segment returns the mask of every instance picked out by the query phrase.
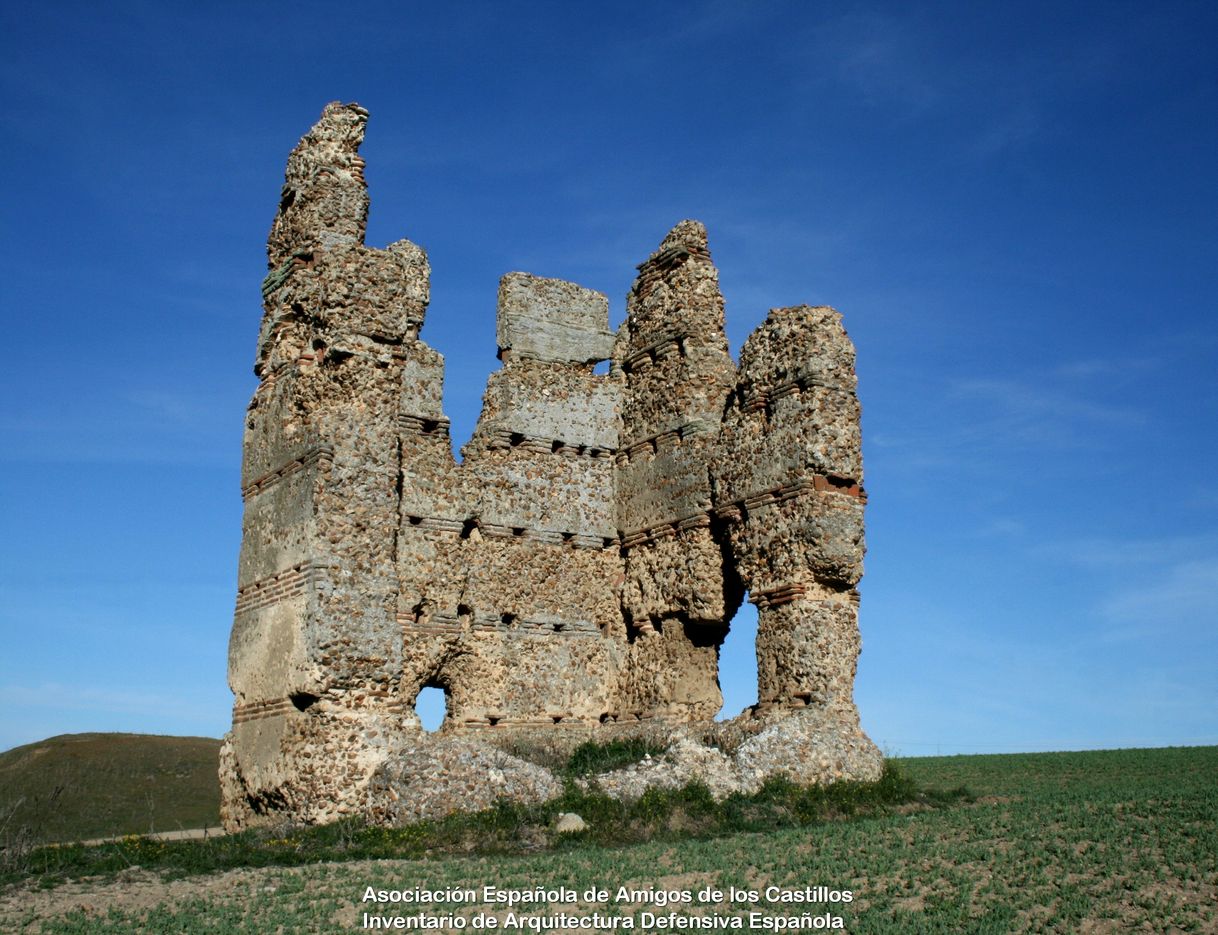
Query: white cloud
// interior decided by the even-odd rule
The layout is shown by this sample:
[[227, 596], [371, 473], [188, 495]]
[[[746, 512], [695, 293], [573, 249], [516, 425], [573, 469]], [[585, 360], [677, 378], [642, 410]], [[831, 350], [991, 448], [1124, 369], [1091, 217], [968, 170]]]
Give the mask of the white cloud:
[[876, 11], [854, 11], [811, 29], [818, 56], [835, 63], [835, 73], [842, 84], [858, 93], [869, 106], [895, 106], [905, 120], [917, 116], [942, 103], [944, 93], [927, 63], [935, 58], [927, 37], [906, 20]]
[[1142, 372], [1158, 367], [1163, 363], [1158, 356], [1140, 357], [1110, 358], [1088, 358], [1064, 362], [1056, 367], [1053, 372], [1057, 376], [1069, 379], [1085, 379], [1093, 377], [1118, 377], [1126, 374]]
[[1048, 427], [1046, 423], [1060, 423], [1064, 421], [1087, 422], [1124, 426], [1146, 422], [1146, 414], [1136, 408], [1087, 400], [1078, 393], [1044, 384], [1006, 379], [983, 378], [955, 380], [951, 385], [952, 395], [991, 404], [994, 408], [993, 418], [1006, 423], [1006, 428], [1027, 432], [1032, 429], [1038, 438]]

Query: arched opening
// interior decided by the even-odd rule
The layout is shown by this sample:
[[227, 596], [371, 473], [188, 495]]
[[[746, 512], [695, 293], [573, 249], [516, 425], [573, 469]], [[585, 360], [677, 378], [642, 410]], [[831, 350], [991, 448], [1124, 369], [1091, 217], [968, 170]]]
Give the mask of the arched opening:
[[720, 721], [731, 719], [758, 702], [758, 684], [756, 642], [758, 619], [756, 606], [747, 601], [748, 594], [730, 623], [727, 636], [719, 650], [719, 681], [724, 704], [715, 718]]
[[438, 731], [447, 716], [448, 699], [445, 690], [439, 686], [429, 685], [421, 689], [415, 703], [415, 710], [422, 724], [424, 731], [431, 733]]

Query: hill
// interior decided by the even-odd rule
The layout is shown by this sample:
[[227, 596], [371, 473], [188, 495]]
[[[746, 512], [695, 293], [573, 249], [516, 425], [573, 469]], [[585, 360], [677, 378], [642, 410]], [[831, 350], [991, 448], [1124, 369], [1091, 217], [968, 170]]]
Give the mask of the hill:
[[107, 733], [88, 733], [57, 736], [0, 753], [0, 825], [7, 823], [7, 835], [26, 827], [37, 841], [52, 842], [212, 826], [219, 822], [218, 760], [220, 741], [213, 738]]

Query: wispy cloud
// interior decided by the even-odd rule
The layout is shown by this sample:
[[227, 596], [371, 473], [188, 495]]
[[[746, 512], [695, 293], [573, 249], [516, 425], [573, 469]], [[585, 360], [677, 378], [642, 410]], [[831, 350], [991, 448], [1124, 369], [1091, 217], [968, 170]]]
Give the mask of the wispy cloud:
[[928, 36], [908, 21], [880, 11], [853, 11], [813, 28], [813, 41], [820, 55], [835, 63], [835, 72], [840, 82], [858, 94], [870, 106], [894, 106], [904, 119], [911, 119], [940, 104], [945, 95], [927, 62], [935, 59], [930, 53]]
[[1157, 636], [1179, 639], [1182, 633], [1189, 633], [1213, 641], [1218, 635], [1218, 553], [1182, 562], [1168, 569], [1160, 576], [1121, 588], [1104, 601], [1101, 611], [1109, 620], [1121, 625], [1108, 633], [1109, 640], [1129, 640]]
[[972, 153], [981, 157], [995, 156], [1010, 148], [1026, 143], [1042, 131], [1043, 121], [1041, 110], [1033, 100], [1025, 98], [1012, 103], [984, 122], [970, 148]]
[[1120, 425], [1138, 424], [1146, 420], [1146, 413], [1132, 407], [1089, 400], [1078, 394], [1043, 384], [1009, 379], [958, 379], [951, 384], [951, 394], [959, 398], [972, 399], [992, 405], [993, 415], [1009, 429], [1017, 430], [1021, 435], [1030, 435], [1039, 440], [1056, 424], [1064, 422], [1087, 422]]
[[1107, 388], [1082, 388], [1044, 371], [1021, 378], [971, 377], [948, 379], [926, 388], [919, 398], [919, 408], [888, 428], [873, 429], [868, 443], [909, 468], [1010, 468], [1006, 460], [1000, 466], [995, 459], [1016, 456], [1042, 458], [1046, 453], [1103, 452], [1127, 443], [1129, 431], [1142, 430], [1150, 423], [1150, 413], [1137, 406], [1112, 400]]
[[123, 399], [152, 422], [165, 427], [198, 427], [202, 425], [215, 426], [225, 421], [230, 422], [235, 420], [223, 418], [218, 412], [214, 395], [174, 391], [157, 388], [142, 388], [122, 394]]
[[52, 413], [43, 400], [37, 398], [31, 406], [0, 415], [0, 429], [9, 441], [0, 455], [0, 462], [19, 462], [181, 464], [234, 467], [240, 442], [239, 424], [231, 413], [242, 411], [243, 395], [232, 380], [214, 390], [167, 390], [148, 386], [104, 387], [81, 398], [74, 407]]
[[1024, 536], [1028, 530], [1026, 520], [1009, 517], [995, 517], [974, 531], [973, 535], [978, 538], [989, 539], [1001, 539], [1018, 538]]
[[1218, 638], [1218, 534], [1203, 534], [1150, 537], [1090, 537], [1038, 544], [1029, 549], [1037, 557], [1079, 569], [1079, 574], [1092, 579], [1097, 589], [1092, 608], [1101, 626], [1097, 632], [1104, 643], [1170, 639]]
[[1218, 488], [1208, 487], [1201, 487], [1188, 501], [1191, 506], [1207, 509], [1218, 509]]
[[1156, 569], [1161, 571], [1164, 567], [1178, 565], [1208, 555], [1218, 555], [1218, 535], [1199, 535], [1137, 538], [1089, 537], [1039, 545], [1037, 549], [1040, 554], [1067, 563], [1097, 569], [1107, 569], [1120, 573], [1127, 573], [1130, 568]]
[[50, 682], [34, 685], [0, 686], [0, 702], [6, 706], [34, 709], [53, 709], [97, 713], [150, 715], [154, 713], [159, 717], [166, 715], [195, 717], [199, 714], [200, 698], [194, 694], [190, 696], [123, 689], [104, 689]]
[[1054, 374], [1063, 378], [1084, 380], [1097, 377], [1119, 377], [1130, 374], [1140, 373], [1160, 367], [1163, 360], [1157, 356], [1105, 358], [1087, 358], [1064, 362], [1053, 369]]
[[1073, 100], [1092, 94], [1118, 71], [1123, 50], [1113, 38], [1096, 29], [1086, 36], [1063, 37], [1059, 46], [1033, 50], [1017, 45], [999, 57], [963, 43], [966, 32], [953, 30], [949, 22], [926, 20], [912, 8], [905, 10], [856, 9], [808, 26], [805, 35], [818, 60], [828, 62], [840, 88], [857, 96], [864, 105], [886, 113], [896, 123], [950, 118], [960, 143], [959, 154], [972, 159], [990, 159], [1056, 131], [1059, 110]]

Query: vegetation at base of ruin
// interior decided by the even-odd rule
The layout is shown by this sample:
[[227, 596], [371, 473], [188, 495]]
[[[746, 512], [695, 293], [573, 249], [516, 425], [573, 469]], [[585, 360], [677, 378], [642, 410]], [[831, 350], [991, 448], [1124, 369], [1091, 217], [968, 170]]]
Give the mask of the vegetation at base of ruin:
[[619, 737], [608, 741], [587, 741], [574, 748], [563, 742], [555, 743], [536, 736], [509, 736], [495, 741], [495, 745], [505, 753], [549, 770], [561, 779], [579, 779], [633, 765], [648, 757], [657, 757], [664, 753], [670, 740], [666, 732]]
[[[279, 931], [326, 932], [360, 928], [362, 913], [409, 917], [418, 909], [405, 903], [362, 903], [365, 889], [528, 887], [702, 889], [826, 886], [855, 893], [850, 905], [761, 904], [769, 916], [837, 913], [852, 933], [1163, 932], [1213, 932], [1218, 926], [1218, 747], [901, 759], [901, 771], [924, 788], [943, 790], [966, 784], [978, 798], [944, 808], [902, 807], [873, 810], [863, 817], [708, 838], [663, 837], [638, 845], [608, 849], [586, 839], [569, 839], [559, 848], [523, 854], [433, 855], [425, 859], [336, 862], [304, 867], [277, 867], [159, 884], [154, 874], [134, 869], [108, 881], [83, 882], [41, 893], [32, 881], [0, 892], [0, 930], [21, 930], [37, 921], [43, 932], [105, 934], [136, 930], [190, 933]], [[670, 911], [639, 903], [605, 907], [582, 904], [574, 908], [624, 914]], [[479, 903], [421, 908], [470, 914], [489, 908]], [[746, 912], [743, 904], [722, 904], [715, 911], [722, 916]], [[261, 832], [264, 848], [292, 849], [291, 842], [272, 844], [269, 831]], [[523, 910], [550, 914], [569, 907], [550, 904]], [[126, 843], [131, 862], [143, 861]], [[220, 839], [194, 846], [219, 847]], [[338, 837], [355, 829], [326, 831]]]
[[[657, 840], [672, 842], [809, 825], [860, 815], [873, 815], [899, 807], [936, 808], [968, 799], [965, 789], [946, 792], [922, 790], [896, 764], [889, 764], [878, 782], [841, 782], [822, 787], [800, 786], [783, 777], [772, 778], [754, 795], [734, 794], [716, 802], [707, 786], [697, 782], [678, 789], [651, 789], [635, 800], [621, 801], [594, 790], [584, 792], [569, 780], [562, 795], [545, 803], [528, 805], [502, 800], [490, 809], [396, 827], [374, 826], [357, 817], [319, 826], [278, 825], [194, 841], [166, 841], [133, 835], [108, 843], [60, 845], [34, 849], [0, 873], [0, 884], [36, 876], [45, 885], [96, 874], [117, 874], [136, 866], [174, 877], [238, 868], [367, 859], [416, 858], [449, 854], [510, 855], [548, 849], [568, 850], [588, 846], [615, 847]], [[577, 812], [588, 825], [582, 832], [557, 834], [552, 829], [561, 813]]]
[[664, 744], [644, 737], [629, 737], [605, 742], [589, 741], [578, 746], [571, 754], [563, 768], [563, 773], [571, 778], [584, 777], [619, 769], [635, 764], [647, 758], [660, 756], [665, 750]]
[[103, 733], [59, 735], [0, 753], [0, 847], [78, 840], [219, 825], [218, 768], [220, 741], [212, 738]]

